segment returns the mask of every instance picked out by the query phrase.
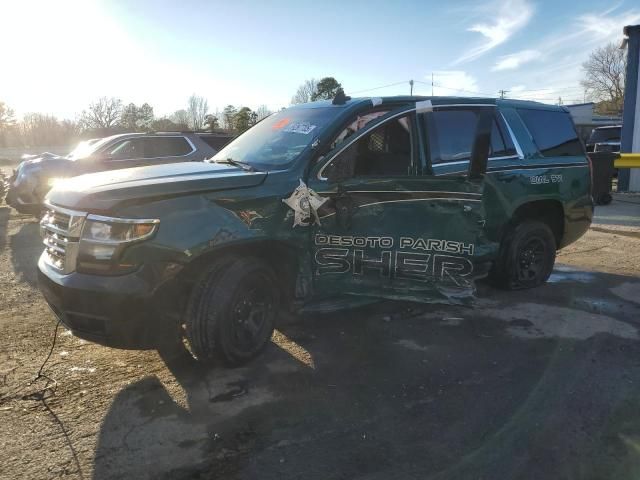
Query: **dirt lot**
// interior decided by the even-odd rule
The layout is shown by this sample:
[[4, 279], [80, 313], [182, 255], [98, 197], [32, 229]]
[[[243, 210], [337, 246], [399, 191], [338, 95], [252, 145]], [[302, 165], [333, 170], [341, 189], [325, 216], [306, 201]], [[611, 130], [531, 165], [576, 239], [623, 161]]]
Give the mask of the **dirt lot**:
[[[55, 322], [36, 289], [35, 264], [41, 249], [35, 221], [0, 207], [0, 478], [148, 478], [161, 479], [256, 478], [353, 479], [441, 479], [640, 478], [640, 233], [632, 227], [616, 228], [617, 204], [600, 210], [598, 228], [559, 254], [559, 264], [549, 284], [533, 291], [501, 292], [481, 284], [476, 307], [429, 307], [390, 303], [355, 311], [304, 318], [299, 324], [281, 328], [263, 357], [248, 366], [229, 370], [221, 368], [204, 369], [183, 360], [163, 359], [155, 352], [125, 352], [88, 344], [61, 331], [44, 373], [58, 384], [42, 398], [45, 378], [32, 382], [51, 345]], [[631, 207], [631, 216], [640, 214], [640, 204]]]

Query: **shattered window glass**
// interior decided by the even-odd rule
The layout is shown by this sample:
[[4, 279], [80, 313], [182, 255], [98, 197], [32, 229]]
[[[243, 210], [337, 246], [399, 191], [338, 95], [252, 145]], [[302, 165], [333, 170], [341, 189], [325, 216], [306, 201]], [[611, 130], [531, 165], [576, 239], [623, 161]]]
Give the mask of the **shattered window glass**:
[[389, 110], [381, 110], [379, 111], [371, 112], [366, 114], [357, 116], [355, 120], [345, 127], [332, 143], [330, 148], [333, 149], [347, 139], [373, 121], [389, 112]]
[[396, 176], [409, 174], [412, 161], [411, 136], [411, 124], [407, 117], [390, 120], [380, 125], [351, 145], [330, 164], [326, 168], [324, 173], [327, 178], [349, 178], [355, 176]]

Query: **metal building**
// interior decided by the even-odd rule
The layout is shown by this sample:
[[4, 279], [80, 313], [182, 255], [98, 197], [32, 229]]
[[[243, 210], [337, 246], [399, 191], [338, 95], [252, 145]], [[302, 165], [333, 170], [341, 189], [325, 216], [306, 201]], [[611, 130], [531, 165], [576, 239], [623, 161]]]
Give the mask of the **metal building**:
[[[640, 71], [639, 67], [640, 61], [640, 25], [625, 26], [624, 32], [627, 49], [627, 65], [621, 143], [621, 153], [640, 153]], [[640, 192], [640, 168], [633, 168], [629, 169], [621, 169], [619, 173], [619, 190]]]

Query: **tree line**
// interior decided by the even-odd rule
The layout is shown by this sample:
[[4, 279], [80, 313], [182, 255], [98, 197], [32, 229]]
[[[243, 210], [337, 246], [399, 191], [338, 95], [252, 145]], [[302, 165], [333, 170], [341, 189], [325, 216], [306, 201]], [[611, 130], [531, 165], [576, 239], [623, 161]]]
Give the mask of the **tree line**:
[[[189, 97], [185, 108], [176, 111], [169, 115], [157, 117], [152, 106], [148, 103], [137, 105], [133, 103], [124, 104], [120, 98], [112, 97], [101, 97], [88, 105], [75, 120], [59, 119], [55, 116], [36, 112], [24, 114], [21, 119], [17, 119], [13, 110], [0, 99], [0, 147], [24, 147], [69, 145], [81, 139], [102, 137], [118, 133], [131, 132], [166, 131], [204, 131], [240, 134], [272, 113], [264, 104], [254, 110], [246, 106], [238, 107], [229, 104], [221, 111], [211, 112], [205, 97], [194, 94]], [[290, 104], [333, 98], [341, 85], [334, 77], [325, 77], [320, 80], [312, 79], [307, 80], [299, 87]]]
[[21, 119], [17, 119], [13, 110], [0, 100], [0, 147], [23, 147], [69, 145], [81, 139], [102, 137], [125, 132], [174, 131], [200, 131], [242, 133], [256, 123], [272, 113], [264, 104], [254, 111], [248, 107], [236, 107], [230, 104], [220, 113], [211, 113], [206, 98], [194, 94], [189, 97], [186, 107], [165, 116], [155, 116], [153, 107], [148, 103], [137, 105], [133, 103], [124, 104], [121, 99], [113, 97], [102, 97], [91, 103], [75, 120], [59, 119], [53, 115], [38, 113], [26, 113]]

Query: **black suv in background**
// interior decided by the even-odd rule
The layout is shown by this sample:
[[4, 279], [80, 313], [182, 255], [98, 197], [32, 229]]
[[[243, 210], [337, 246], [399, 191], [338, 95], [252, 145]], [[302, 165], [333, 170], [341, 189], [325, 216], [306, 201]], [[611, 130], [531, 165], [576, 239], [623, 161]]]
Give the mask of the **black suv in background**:
[[610, 126], [598, 127], [594, 129], [586, 143], [587, 152], [611, 152], [616, 153], [620, 151], [621, 135], [621, 128], [620, 124], [615, 126]]
[[39, 214], [46, 194], [57, 179], [71, 177], [87, 173], [142, 166], [203, 160], [212, 157], [232, 139], [233, 135], [223, 134], [183, 132], [156, 132], [152, 133], [127, 133], [83, 142], [67, 156], [59, 156], [48, 154], [29, 158], [20, 163], [8, 183], [6, 202], [21, 213]]

